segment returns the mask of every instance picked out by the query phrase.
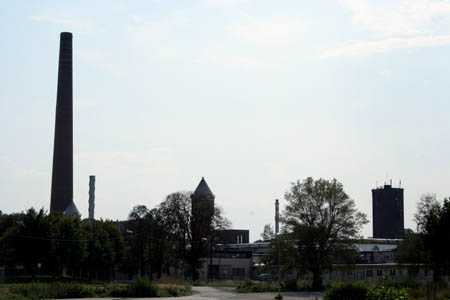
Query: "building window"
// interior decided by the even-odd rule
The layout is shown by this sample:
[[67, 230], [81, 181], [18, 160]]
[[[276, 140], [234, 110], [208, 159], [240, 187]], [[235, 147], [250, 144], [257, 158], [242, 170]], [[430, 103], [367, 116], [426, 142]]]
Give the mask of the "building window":
[[395, 277], [396, 275], [396, 270], [392, 270], [394, 269], [390, 270], [390, 275], [391, 277]]
[[356, 276], [356, 280], [362, 280], [363, 278], [363, 273], [361, 272], [356, 272], [355, 274]]
[[373, 270], [366, 270], [366, 277], [373, 277]]
[[382, 277], [383, 275], [383, 270], [377, 270], [377, 277]]

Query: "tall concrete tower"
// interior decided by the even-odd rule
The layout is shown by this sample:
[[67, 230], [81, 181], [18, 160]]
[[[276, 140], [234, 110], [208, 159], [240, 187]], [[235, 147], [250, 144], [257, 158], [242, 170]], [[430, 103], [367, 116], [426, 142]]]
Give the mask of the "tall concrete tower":
[[59, 66], [58, 71], [57, 98], [56, 108], [55, 127], [53, 162], [51, 194], [50, 213], [63, 213], [72, 214], [78, 211], [73, 201], [73, 98], [72, 47], [72, 33], [66, 32], [62, 32], [60, 36]]
[[372, 211], [373, 215], [373, 238], [379, 238], [394, 239], [403, 238], [404, 232], [404, 205], [403, 194], [404, 190], [401, 188], [394, 188], [390, 185], [384, 185], [384, 187], [375, 189], [372, 190], [373, 207]]

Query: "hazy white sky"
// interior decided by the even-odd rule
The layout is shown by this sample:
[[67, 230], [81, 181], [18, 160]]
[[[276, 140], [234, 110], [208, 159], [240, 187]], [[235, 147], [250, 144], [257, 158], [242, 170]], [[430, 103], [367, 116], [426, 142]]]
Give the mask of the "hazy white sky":
[[[400, 178], [405, 189], [405, 227], [416, 228], [412, 220], [417, 201], [424, 192], [435, 192], [440, 200], [450, 194], [447, 187], [450, 173], [449, 146], [450, 2], [445, 0], [344, 0], [340, 1], [188, 0], [107, 1], [3, 1], [0, 11], [0, 141], [0, 172], [1, 210], [8, 213], [25, 210], [31, 206], [49, 209], [56, 93], [59, 33], [67, 30], [74, 34], [74, 199], [83, 216], [87, 216], [89, 175], [96, 175], [96, 217], [125, 219], [133, 206], [141, 203], [153, 208], [169, 193], [181, 190], [194, 190], [203, 175], [216, 196], [216, 202], [223, 207], [234, 228], [250, 229], [252, 240], [258, 239], [265, 223], [273, 223], [274, 199], [279, 198], [284, 206], [283, 195], [293, 181], [309, 176], [340, 180], [361, 211], [371, 216], [371, 189], [385, 181], [387, 174], [397, 186]], [[373, 235], [370, 222], [362, 231], [365, 236]]]

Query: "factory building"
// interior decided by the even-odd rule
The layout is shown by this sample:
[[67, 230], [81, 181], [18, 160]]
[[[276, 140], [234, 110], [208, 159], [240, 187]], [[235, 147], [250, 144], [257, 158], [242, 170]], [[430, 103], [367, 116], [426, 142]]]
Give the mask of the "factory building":
[[390, 239], [399, 239], [403, 237], [404, 233], [404, 201], [403, 195], [404, 190], [401, 188], [393, 188], [392, 185], [384, 185], [384, 187], [380, 187], [372, 190], [372, 203], [373, 225], [373, 238]]

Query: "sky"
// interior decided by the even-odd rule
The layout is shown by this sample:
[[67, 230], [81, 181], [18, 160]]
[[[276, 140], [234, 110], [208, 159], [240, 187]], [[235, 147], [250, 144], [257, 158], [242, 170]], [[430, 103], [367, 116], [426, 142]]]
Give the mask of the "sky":
[[[65, 31], [73, 32], [74, 75], [74, 201], [84, 218], [88, 215], [88, 175], [96, 175], [96, 218], [126, 219], [133, 206], [141, 204], [153, 209], [171, 192], [194, 190], [203, 176], [235, 229], [249, 229], [251, 241], [258, 239], [265, 224], [274, 222], [274, 199], [280, 199], [281, 210], [285, 206], [284, 195], [292, 182], [309, 177], [339, 180], [362, 212], [372, 221], [371, 190], [392, 178], [394, 187], [401, 183], [405, 198], [405, 227], [415, 229], [413, 218], [419, 198], [426, 193], [435, 193], [440, 200], [448, 196], [450, 134], [448, 113], [450, 109], [450, 2], [445, 0], [350, 0], [288, 1], [247, 0], [45, 1], [2, 1], [0, 12], [0, 172], [1, 210], [5, 213], [24, 211], [31, 207], [49, 209], [56, 96], [59, 34]], [[371, 222], [360, 232], [366, 237], [373, 235]]]

